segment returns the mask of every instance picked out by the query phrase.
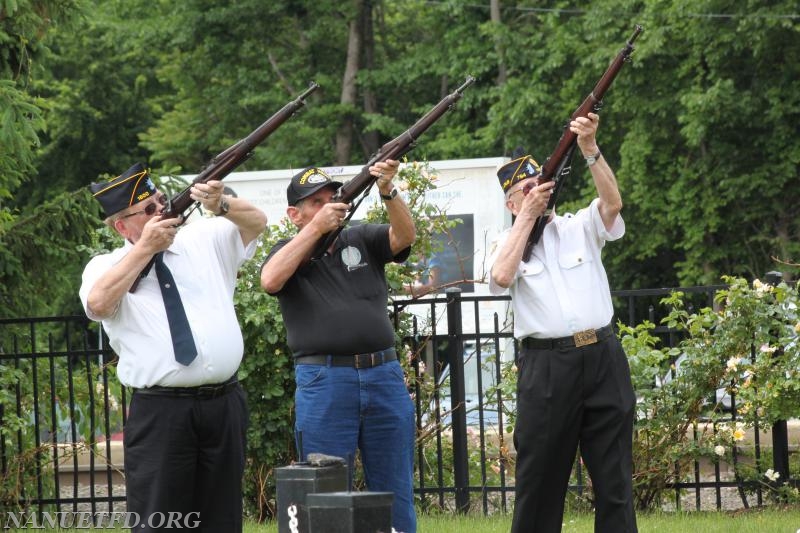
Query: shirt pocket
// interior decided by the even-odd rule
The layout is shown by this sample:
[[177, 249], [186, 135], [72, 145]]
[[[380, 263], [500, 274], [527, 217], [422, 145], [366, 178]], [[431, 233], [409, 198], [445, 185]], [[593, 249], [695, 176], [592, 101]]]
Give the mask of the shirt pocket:
[[386, 283], [381, 277], [381, 273], [375, 270], [372, 265], [363, 265], [356, 268], [344, 266], [345, 271], [344, 275], [347, 279], [347, 290], [351, 291], [357, 300], [371, 300], [380, 296], [385, 289]]
[[523, 263], [519, 269], [519, 277], [524, 279], [527, 284], [535, 286], [539, 282], [543, 281], [545, 277], [544, 275], [545, 265], [541, 260], [533, 256], [527, 263]]
[[565, 283], [569, 289], [585, 290], [591, 288], [593, 281], [593, 259], [584, 242], [579, 246], [571, 246], [566, 249], [563, 249], [559, 255], [559, 266]]

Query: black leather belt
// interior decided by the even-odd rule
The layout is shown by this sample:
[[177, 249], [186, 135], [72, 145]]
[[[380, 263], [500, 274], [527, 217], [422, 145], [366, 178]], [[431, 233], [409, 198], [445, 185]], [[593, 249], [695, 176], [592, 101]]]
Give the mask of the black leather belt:
[[219, 397], [225, 395], [239, 387], [238, 377], [234, 377], [222, 383], [197, 386], [193, 387], [171, 387], [155, 386], [144, 388], [138, 388], [134, 389], [134, 393], [138, 394], [153, 395], [184, 398], [192, 398], [205, 400]]
[[547, 339], [543, 339], [528, 337], [522, 339], [521, 344], [524, 349], [555, 349], [577, 347], [594, 344], [603, 340], [614, 334], [613, 326], [610, 324], [606, 326], [598, 329], [591, 329], [578, 332], [570, 336], [558, 338]]
[[324, 365], [353, 367], [358, 369], [363, 368], [371, 368], [397, 359], [396, 349], [392, 348], [376, 352], [350, 355], [313, 355], [297, 356], [295, 359], [295, 365]]

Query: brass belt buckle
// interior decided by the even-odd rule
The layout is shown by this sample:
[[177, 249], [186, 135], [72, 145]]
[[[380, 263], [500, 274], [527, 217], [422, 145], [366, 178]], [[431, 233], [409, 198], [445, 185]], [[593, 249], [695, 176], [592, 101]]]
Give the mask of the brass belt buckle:
[[582, 347], [580, 346], [590, 345], [598, 342], [596, 331], [595, 329], [589, 329], [587, 330], [581, 331], [574, 334], [573, 337], [576, 347]]

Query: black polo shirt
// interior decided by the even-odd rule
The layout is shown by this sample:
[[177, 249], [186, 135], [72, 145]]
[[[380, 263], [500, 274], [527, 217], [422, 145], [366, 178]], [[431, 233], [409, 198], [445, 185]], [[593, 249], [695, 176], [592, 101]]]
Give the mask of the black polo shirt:
[[[393, 257], [389, 245], [389, 225], [364, 224], [345, 228], [340, 234], [331, 253], [300, 267], [277, 294], [287, 332], [287, 340], [290, 348], [295, 356], [320, 354], [347, 355], [377, 351], [394, 346], [394, 331], [387, 312], [388, 291], [384, 267], [390, 261], [402, 262], [409, 256], [410, 247]], [[267, 261], [289, 241], [283, 238], [270, 250]]]

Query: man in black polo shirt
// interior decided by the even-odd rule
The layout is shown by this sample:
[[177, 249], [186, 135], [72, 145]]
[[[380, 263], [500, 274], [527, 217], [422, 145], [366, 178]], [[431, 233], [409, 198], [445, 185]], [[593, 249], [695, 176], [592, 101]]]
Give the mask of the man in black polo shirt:
[[414, 224], [409, 210], [391, 182], [400, 163], [390, 160], [370, 167], [388, 214], [389, 225], [364, 224], [345, 228], [323, 256], [314, 261], [310, 259], [321, 237], [337, 229], [344, 222], [349, 205], [330, 201], [341, 183], [333, 181], [319, 168], [310, 167], [294, 176], [287, 190], [287, 215], [300, 231], [293, 238], [279, 241], [270, 252], [261, 272], [261, 285], [270, 294], [278, 297], [287, 331], [287, 340], [295, 358], [296, 396], [296, 437], [301, 458], [315, 452], [352, 459], [360, 449], [366, 484], [371, 491], [394, 492], [392, 519], [394, 529], [407, 533], [416, 532], [413, 492], [414, 409], [394, 347], [394, 333], [387, 311], [388, 290], [384, 268], [387, 263], [406, 261], [416, 236]]

